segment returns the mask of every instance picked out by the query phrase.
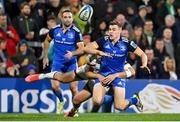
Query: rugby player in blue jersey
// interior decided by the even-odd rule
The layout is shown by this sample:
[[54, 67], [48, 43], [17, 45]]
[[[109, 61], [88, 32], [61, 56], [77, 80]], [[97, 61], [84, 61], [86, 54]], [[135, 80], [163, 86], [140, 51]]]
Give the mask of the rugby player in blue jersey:
[[[109, 27], [109, 37], [102, 38], [98, 40], [93, 42], [88, 46], [86, 48], [94, 49], [98, 49], [112, 56], [112, 58], [104, 57], [102, 57], [101, 64], [100, 72], [98, 73], [106, 77], [103, 79], [96, 79], [96, 83], [93, 90], [93, 102], [98, 105], [100, 105], [103, 103], [103, 99], [105, 95], [106, 91], [104, 86], [113, 87], [114, 93], [114, 102], [115, 108], [119, 110], [123, 110], [125, 109], [132, 104], [137, 106], [140, 110], [143, 107], [141, 103], [138, 95], [135, 95], [129, 99], [125, 99], [125, 88], [126, 80], [120, 77], [119, 73], [123, 71], [124, 71], [124, 65], [129, 52], [132, 52], [141, 57], [142, 63], [141, 69], [142, 68], [149, 73], [151, 72], [147, 66], [147, 57], [145, 53], [132, 41], [129, 40], [121, 35], [122, 27], [116, 20], [110, 22]], [[128, 78], [128, 73], [127, 76]]]
[[[113, 87], [114, 93], [114, 102], [115, 108], [119, 110], [123, 110], [127, 108], [128, 106], [132, 105], [136, 105], [138, 109], [142, 109], [143, 107], [137, 94], [133, 95], [134, 96], [129, 99], [125, 99], [125, 83], [127, 81], [120, 76], [120, 72], [124, 71], [124, 65], [129, 52], [132, 52], [141, 57], [142, 63], [142, 64], [141, 68], [148, 73], [150, 73], [150, 71], [148, 67], [147, 66], [147, 57], [143, 51], [132, 41], [129, 40], [121, 35], [122, 27], [118, 22], [114, 20], [114, 21], [110, 22], [109, 29], [109, 36], [100, 39], [91, 43], [87, 46], [85, 48], [93, 49], [97, 49], [102, 51], [112, 56], [112, 58], [107, 57], [103, 56], [101, 61], [99, 74], [103, 76], [104, 76], [104, 78], [98, 79], [96, 79], [96, 83], [93, 90], [93, 102], [97, 105], [101, 105], [103, 102], [104, 97], [106, 92], [105, 87], [105, 86], [109, 87]], [[66, 57], [70, 58], [71, 56], [80, 54], [80, 51], [76, 50], [78, 51], [72, 52], [68, 52], [68, 54], [66, 54]], [[127, 77], [132, 74], [128, 74], [131, 72], [127, 72]]]
[[[79, 29], [73, 25], [73, 16], [70, 10], [65, 10], [60, 14], [59, 15], [59, 19], [61, 19], [61, 26], [60, 24], [51, 29], [48, 34], [45, 40], [44, 45], [44, 54], [43, 65], [44, 69], [48, 64], [49, 66], [48, 54], [48, 50], [50, 41], [52, 40], [54, 41], [53, 50], [53, 58], [51, 72], [49, 75], [55, 75], [59, 76], [61, 74], [66, 72], [70, 72], [76, 69], [77, 67], [77, 58], [78, 57], [74, 56], [70, 59], [66, 59], [64, 56], [67, 52], [68, 51], [74, 51], [78, 48], [80, 48], [84, 46], [83, 42], [82, 41], [83, 39]], [[60, 101], [59, 108], [61, 109], [65, 101], [64, 101], [60, 90], [60, 86], [59, 82], [55, 80], [51, 80], [52, 87], [53, 91]], [[70, 82], [70, 86], [72, 93], [73, 94], [77, 93], [78, 89], [77, 88], [77, 84], [76, 82], [72, 82], [71, 84]], [[70, 77], [74, 77], [73, 73], [72, 75], [71, 73]]]

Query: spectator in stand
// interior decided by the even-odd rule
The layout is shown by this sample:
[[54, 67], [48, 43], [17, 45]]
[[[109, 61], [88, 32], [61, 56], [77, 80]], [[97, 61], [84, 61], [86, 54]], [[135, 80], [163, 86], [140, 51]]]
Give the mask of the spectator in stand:
[[65, 0], [49, 0], [46, 4], [46, 13], [45, 11], [46, 15], [45, 13], [46, 17], [45, 15], [45, 21], [47, 21], [49, 15], [50, 16], [55, 16], [56, 18], [56, 20], [59, 24], [60, 22], [60, 20], [58, 18], [58, 14], [61, 9], [65, 4]]
[[44, 19], [45, 11], [45, 5], [41, 3], [38, 2], [38, 0], [26, 0], [29, 4], [31, 8], [31, 14], [32, 16], [35, 20], [37, 22], [38, 28], [39, 29], [45, 26], [45, 17]]
[[147, 46], [153, 48], [154, 46], [155, 35], [154, 34], [153, 29], [154, 25], [153, 27], [153, 21], [148, 19], [146, 21], [145, 19], [144, 28], [144, 34], [147, 41]]
[[38, 59], [41, 54], [42, 50], [42, 49], [36, 46], [39, 41], [38, 28], [37, 22], [35, 20], [31, 15], [31, 10], [30, 6], [27, 2], [23, 2], [25, 3], [22, 3], [20, 7], [21, 13], [18, 17], [14, 19], [14, 23], [13, 23], [19, 34], [21, 39], [23, 39], [27, 40], [28, 45], [32, 48], [35, 53], [35, 55]]
[[156, 9], [157, 3], [158, 5], [159, 0], [139, 0], [139, 2], [137, 4], [138, 6], [143, 5], [147, 6], [147, 18], [150, 19], [154, 21]]
[[171, 28], [173, 33], [172, 36], [173, 43], [175, 47], [179, 44], [180, 44], [180, 27], [176, 21], [174, 16], [170, 15], [167, 15], [165, 18], [165, 25], [162, 26], [157, 30], [156, 37], [157, 38], [161, 37], [160, 38], [163, 36], [163, 33], [162, 33], [164, 29], [168, 27], [169, 28]]
[[14, 65], [12, 61], [9, 57], [6, 49], [6, 41], [1, 38], [0, 39], [0, 77], [3, 77], [16, 76], [16, 73], [18, 76], [18, 73], [17, 66]]
[[22, 3], [20, 7], [21, 13], [18, 17], [15, 18], [14, 23], [13, 21], [14, 26], [18, 32], [20, 36], [21, 39], [26, 39], [28, 41], [37, 41], [38, 39], [37, 34], [38, 30], [37, 26], [38, 27], [36, 22], [34, 18], [31, 17], [31, 10], [30, 6], [27, 2], [23, 2], [25, 3]]
[[146, 54], [148, 59], [148, 63], [147, 65], [149, 68], [151, 72], [152, 73], [148, 76], [144, 71], [140, 69], [141, 63], [141, 61], [138, 61], [137, 65], [136, 74], [136, 78], [141, 79], [148, 79], [146, 78], [153, 79], [162, 79], [163, 77], [163, 69], [162, 65], [158, 65], [162, 63], [161, 62], [158, 58], [154, 57], [154, 53], [153, 49], [149, 48], [146, 48], [145, 50], [145, 54]]
[[129, 31], [130, 37], [131, 35], [132, 37], [133, 29], [130, 23], [128, 22], [123, 14], [118, 14], [116, 17], [117, 22], [123, 25], [123, 28], [127, 29]]
[[5, 47], [6, 43], [3, 39], [0, 39], [0, 76], [6, 76], [7, 71], [6, 73], [6, 67], [7, 55], [5, 51]]
[[146, 40], [145, 36], [143, 32], [143, 28], [140, 26], [135, 26], [134, 29], [134, 33], [131, 38], [132, 42], [133, 40], [143, 51], [147, 46], [148, 48], [148, 44]]
[[126, 19], [130, 20], [128, 19], [137, 13], [137, 6], [135, 2], [133, 1], [135, 0], [117, 0], [117, 2], [114, 2], [114, 7], [116, 14], [121, 13], [127, 17]]
[[165, 41], [164, 43], [163, 38], [160, 38], [156, 39], [155, 43], [154, 56], [160, 60], [162, 65], [163, 65], [163, 61], [165, 60], [165, 57], [169, 56], [166, 50], [165, 45]]
[[96, 40], [96, 39], [100, 38], [106, 34], [107, 28], [107, 23], [103, 18], [101, 21], [100, 19], [98, 25], [100, 25], [96, 28], [94, 29], [97, 31], [93, 31], [92, 34], [92, 40]]
[[28, 68], [33, 66], [31, 65], [33, 65], [34, 72], [37, 73], [38, 69], [38, 62], [32, 51], [28, 46], [26, 42], [26, 40], [21, 40], [18, 45], [17, 50], [18, 48], [18, 51], [15, 56], [14, 55], [13, 62], [17, 65], [19, 65], [20, 77], [24, 77], [28, 75], [29, 73], [33, 69], [31, 68], [30, 68], [31, 70], [28, 70], [30, 69]]
[[129, 34], [129, 31], [125, 28], [123, 28], [122, 31], [122, 35], [126, 37], [128, 40], [130, 36]]
[[156, 17], [155, 21], [156, 19], [156, 23], [159, 27], [163, 25], [164, 25], [164, 18], [168, 15], [172, 15], [173, 17], [176, 13], [176, 11], [173, 3], [174, 3], [175, 0], [165, 0], [165, 1], [159, 9], [157, 9]]
[[146, 19], [147, 11], [147, 7], [145, 5], [141, 5], [140, 7], [139, 5], [139, 10], [137, 15], [136, 15], [131, 19], [129, 21], [133, 27], [135, 26], [139, 26], [143, 27], [144, 25], [144, 23]]
[[12, 25], [8, 24], [7, 19], [7, 15], [5, 14], [0, 14], [0, 37], [4, 40], [6, 41], [6, 47], [8, 54], [10, 57], [10, 58], [14, 56], [16, 53], [16, 46], [19, 41], [19, 36], [16, 30]]
[[172, 30], [169, 28], [165, 28], [163, 31], [163, 38], [165, 46], [167, 52], [170, 57], [174, 58], [174, 46], [172, 40]]
[[165, 73], [163, 73], [165, 79], [176, 80], [178, 79], [176, 72], [176, 64], [174, 59], [170, 57], [166, 57], [164, 61], [164, 69]]

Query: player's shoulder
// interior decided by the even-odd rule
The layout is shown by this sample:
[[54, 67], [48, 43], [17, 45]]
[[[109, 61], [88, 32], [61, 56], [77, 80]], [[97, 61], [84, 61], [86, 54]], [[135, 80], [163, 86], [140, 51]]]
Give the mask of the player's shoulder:
[[80, 29], [79, 29], [74, 25], [73, 24], [72, 29], [79, 33], [80, 31]]
[[130, 43], [130, 40], [127, 38], [123, 36], [121, 36], [121, 41], [125, 42], [126, 43]]
[[109, 39], [108, 36], [103, 36], [105, 37], [102, 37], [96, 40], [99, 41], [107, 41]]
[[62, 27], [61, 26], [60, 24], [57, 25], [51, 28], [51, 30], [55, 30]]

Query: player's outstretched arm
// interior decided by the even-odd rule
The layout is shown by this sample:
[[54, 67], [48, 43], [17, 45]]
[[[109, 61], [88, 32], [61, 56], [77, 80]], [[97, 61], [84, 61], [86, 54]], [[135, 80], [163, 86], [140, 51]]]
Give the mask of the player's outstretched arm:
[[146, 55], [138, 46], [134, 52], [135, 54], [141, 57], [142, 64], [141, 68], [148, 72], [150, 74], [151, 73], [149, 67], [148, 69], [147, 64], [148, 60]]
[[66, 52], [68, 53], [64, 56], [68, 59], [69, 59], [73, 56], [76, 56], [81, 55], [86, 53], [89, 54], [93, 54], [102, 56], [111, 57], [109, 58], [113, 57], [108, 54], [96, 49], [92, 49], [88, 47], [82, 47], [84, 48], [80, 48], [73, 52], [69, 51]]

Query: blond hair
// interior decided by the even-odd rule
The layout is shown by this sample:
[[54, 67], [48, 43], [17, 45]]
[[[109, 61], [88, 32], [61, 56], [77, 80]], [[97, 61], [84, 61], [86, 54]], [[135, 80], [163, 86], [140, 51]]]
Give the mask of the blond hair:
[[[164, 69], [166, 72], [170, 70], [173, 71], [177, 70], [176, 69], [176, 64], [174, 58], [172, 58], [168, 56], [169, 57], [165, 57], [164, 64]], [[172, 69], [168, 69], [167, 64], [167, 62], [168, 60], [172, 60], [173, 61], [173, 65]]]

